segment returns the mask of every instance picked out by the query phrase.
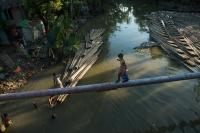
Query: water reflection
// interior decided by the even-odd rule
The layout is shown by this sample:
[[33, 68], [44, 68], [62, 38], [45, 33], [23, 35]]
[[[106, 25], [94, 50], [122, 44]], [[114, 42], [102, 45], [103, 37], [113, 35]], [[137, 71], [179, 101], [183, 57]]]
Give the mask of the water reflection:
[[[182, 81], [170, 83], [144, 86], [132, 87], [128, 89], [122, 89], [114, 91], [95, 93], [91, 93], [74, 95], [70, 95], [69, 99], [63, 104], [50, 111], [47, 106], [47, 98], [35, 99], [34, 100], [38, 105], [38, 109], [33, 109], [32, 104], [33, 100], [19, 101], [12, 101], [7, 103], [8, 106], [0, 105], [0, 111], [6, 111], [11, 115], [15, 124], [10, 130], [10, 132], [20, 133], [25, 132], [33, 133], [37, 132], [52, 133], [58, 132], [81, 133], [100, 133], [104, 132], [115, 133], [151, 133], [172, 132], [176, 133], [183, 132], [198, 132], [200, 128], [200, 118], [198, 100], [195, 102], [194, 93], [199, 100], [199, 85], [196, 80], [192, 80], [188, 81]], [[149, 40], [149, 34], [139, 29], [146, 26], [139, 23], [145, 23], [145, 21], [137, 16], [142, 16], [142, 13], [136, 14], [145, 10], [143, 7], [136, 7], [129, 4], [124, 8], [117, 4], [117, 8], [113, 9], [109, 12], [90, 21], [81, 31], [83, 34], [93, 28], [106, 28], [105, 41], [101, 55], [98, 61], [87, 74], [80, 83], [79, 85], [86, 84], [104, 82], [115, 81], [119, 65], [115, 58], [119, 52], [123, 52], [128, 66], [128, 74], [131, 79], [135, 79], [165, 75], [180, 74], [188, 71], [174, 61], [168, 58], [159, 48], [155, 47], [148, 49], [143, 49], [136, 51], [132, 49]], [[52, 83], [52, 78], [50, 74], [57, 70], [53, 69], [42, 73], [34, 78], [26, 87], [31, 89], [46, 88], [50, 88]], [[50, 117], [53, 112], [57, 115], [56, 120], [51, 120]], [[190, 88], [196, 88], [193, 90]]]
[[[102, 93], [100, 96], [104, 104], [99, 104], [101, 112], [97, 112], [97, 116], [93, 117], [94, 122], [89, 125], [99, 129], [103, 129], [109, 132], [117, 132], [121, 133], [130, 132], [153, 133], [158, 132], [185, 132], [185, 128], [195, 132], [197, 127], [199, 126], [198, 119], [193, 110], [200, 110], [193, 99], [193, 94], [194, 94], [190, 88], [193, 88], [197, 81], [182, 81], [173, 83], [140, 87], [135, 87], [128, 90], [120, 90]], [[174, 61], [170, 59], [157, 47], [134, 51], [133, 48], [148, 40], [148, 34], [142, 31], [146, 30], [140, 30], [141, 27], [145, 29], [145, 19], [136, 17], [131, 15], [134, 11], [127, 7], [126, 10], [130, 9], [128, 15], [131, 19], [127, 22], [126, 19], [119, 21], [114, 29], [116, 30], [108, 36], [107, 50], [102, 58], [87, 74], [80, 84], [85, 84], [108, 81], [114, 81], [118, 65], [116, 63], [115, 58], [117, 53], [121, 52], [125, 53], [125, 58], [127, 62], [129, 71], [130, 78], [133, 79], [165, 75], [180, 74], [188, 71]], [[86, 126], [89, 130], [94, 131], [94, 129]]]

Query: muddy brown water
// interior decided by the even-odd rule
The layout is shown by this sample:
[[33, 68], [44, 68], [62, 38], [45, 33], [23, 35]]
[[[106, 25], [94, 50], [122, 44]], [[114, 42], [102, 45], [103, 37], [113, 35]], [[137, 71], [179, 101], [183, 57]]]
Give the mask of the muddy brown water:
[[[13, 126], [8, 129], [8, 132], [13, 133], [53, 133], [57, 132], [62, 133], [104, 133], [153, 133], [157, 132], [180, 133], [195, 133], [200, 132], [200, 99], [199, 82], [196, 80], [191, 80], [187, 81], [183, 81], [153, 85], [134, 87], [112, 91], [96, 93], [89, 93], [70, 95], [66, 101], [62, 104], [53, 109], [48, 108], [47, 98], [43, 98], [23, 100], [4, 102], [0, 103], [0, 112], [8, 112], [13, 121]], [[135, 79], [165, 75], [174, 75], [189, 72], [185, 68], [169, 58], [159, 47], [155, 47], [146, 49], [134, 50], [133, 48], [149, 40], [149, 33], [140, 30], [141, 27], [138, 25], [136, 17], [130, 11], [127, 14], [128, 19], [122, 19], [113, 24], [111, 28], [107, 30], [105, 42], [103, 45], [103, 50], [99, 59], [79, 83], [79, 85], [106, 82], [113, 82], [116, 80], [117, 70], [119, 68], [119, 64], [116, 59], [118, 53], [123, 52], [128, 66], [128, 74], [131, 79]], [[22, 89], [29, 90], [44, 89], [51, 88], [53, 84], [52, 79], [52, 72], [59, 72], [63, 68], [59, 65], [58, 65], [33, 77], [27, 86]], [[101, 22], [105, 21], [105, 16], [99, 16], [86, 25], [86, 27], [99, 27]], [[51, 117], [52, 113], [56, 115], [56, 119], [52, 121]], [[39, 106], [35, 110], [32, 104], [34, 102]]]

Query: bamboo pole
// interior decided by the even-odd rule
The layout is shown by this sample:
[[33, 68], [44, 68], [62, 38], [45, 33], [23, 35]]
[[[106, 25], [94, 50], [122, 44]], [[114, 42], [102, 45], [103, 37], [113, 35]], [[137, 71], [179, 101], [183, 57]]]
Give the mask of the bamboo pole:
[[[73, 79], [75, 80], [71, 83], [70, 87], [75, 87], [78, 82], [86, 73], [92, 66], [96, 61], [97, 60], [97, 56], [96, 59], [91, 62], [84, 70], [80, 73], [79, 74], [76, 78], [77, 79]], [[62, 103], [63, 101], [64, 103], [64, 101], [69, 94], [64, 94], [59, 96], [58, 101]]]
[[67, 94], [83, 93], [87, 92], [104, 91], [115, 90], [119, 88], [129, 87], [145, 85], [155, 84], [167, 82], [171, 82], [183, 80], [195, 79], [200, 78], [200, 72], [195, 72], [197, 73], [190, 73], [178, 75], [170, 76], [163, 76], [151, 78], [140, 79], [134, 80], [130, 80], [129, 82], [121, 83], [113, 83], [115, 82], [107, 83], [94, 84], [81, 86], [62, 88], [51, 89], [45, 90], [33, 91], [21, 92], [15, 93], [1, 94], [0, 97], [0, 101], [10, 100], [14, 100], [31, 98], [42, 97], [54, 95]]

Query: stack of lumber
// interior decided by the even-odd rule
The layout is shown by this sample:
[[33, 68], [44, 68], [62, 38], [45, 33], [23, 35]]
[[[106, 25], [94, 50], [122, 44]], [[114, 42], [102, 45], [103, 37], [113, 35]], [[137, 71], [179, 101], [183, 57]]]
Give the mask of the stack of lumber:
[[[86, 73], [92, 66], [97, 60], [100, 52], [101, 51], [100, 47], [103, 43], [103, 39], [102, 34], [103, 36], [104, 30], [102, 29], [92, 29], [85, 37], [85, 43], [81, 43], [81, 45], [79, 49], [71, 60], [69, 60], [66, 66], [65, 71], [62, 77], [62, 83], [68, 87], [75, 87], [78, 82]], [[57, 98], [57, 102], [61, 103], [64, 102], [68, 95], [69, 94], [65, 94], [63, 95], [59, 95]], [[89, 48], [88, 45], [85, 44], [89, 44]]]
[[[184, 25], [185, 22], [181, 23], [181, 18], [176, 24], [176, 13], [164, 12], [154, 12], [148, 16], [149, 20], [148, 27], [149, 25], [150, 35], [154, 40], [160, 44], [161, 48], [163, 48], [172, 58], [177, 60], [182, 64], [186, 66], [189, 69], [193, 71], [199, 71], [200, 67], [200, 47], [195, 43], [199, 42], [198, 37], [194, 37], [194, 34], [200, 33], [200, 30], [191, 32], [193, 26], [189, 26], [180, 30], [180, 27]], [[182, 23], [181, 24], [181, 25], [178, 24]], [[184, 21], [186, 20], [185, 18]]]
[[85, 48], [87, 49], [91, 48], [93, 43], [95, 43], [92, 41], [100, 41], [103, 39], [101, 37], [105, 30], [103, 29], [92, 29], [85, 37]]

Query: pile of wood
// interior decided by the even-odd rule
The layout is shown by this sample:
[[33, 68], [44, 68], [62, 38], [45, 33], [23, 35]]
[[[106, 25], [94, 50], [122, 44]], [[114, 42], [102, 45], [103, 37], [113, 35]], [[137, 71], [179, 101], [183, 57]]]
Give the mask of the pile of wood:
[[[100, 52], [101, 51], [100, 47], [103, 43], [103, 39], [102, 34], [103, 36], [104, 30], [102, 29], [93, 29], [92, 31], [85, 36], [85, 43], [81, 43], [81, 45], [79, 49], [76, 53], [74, 57], [69, 60], [65, 68], [62, 78], [63, 85], [67, 85], [65, 86], [70, 87], [76, 86], [76, 85], [78, 82], [86, 73], [92, 66], [97, 60]], [[68, 95], [67, 94], [65, 95], [61, 95], [57, 97], [57, 102], [61, 103], [65, 101], [65, 100]]]
[[[200, 41], [197, 36], [193, 36], [196, 34], [199, 36], [200, 35], [196, 33], [200, 33], [200, 28], [196, 31], [192, 30], [191, 26], [187, 27], [189, 23], [183, 22], [180, 21], [182, 20], [175, 17], [179, 17], [184, 18], [183, 15], [177, 15], [176, 13], [166, 12], [154, 12], [148, 16], [149, 20], [149, 24], [148, 22], [151, 37], [160, 44], [160, 45], [172, 58], [177, 60], [184, 65], [189, 69], [193, 71], [199, 71], [200, 67], [200, 49], [198, 42]], [[188, 19], [182, 19], [184, 21]], [[186, 15], [186, 17], [188, 16], [190, 15]]]

